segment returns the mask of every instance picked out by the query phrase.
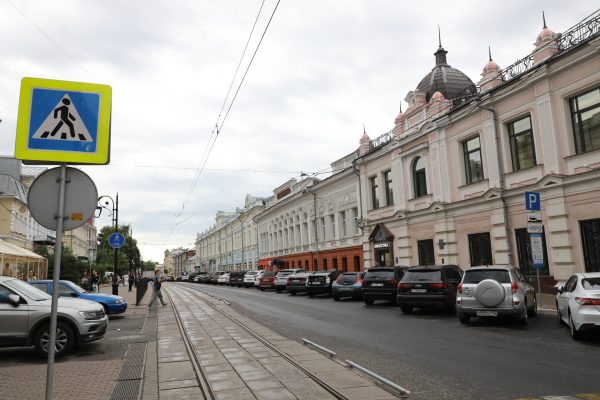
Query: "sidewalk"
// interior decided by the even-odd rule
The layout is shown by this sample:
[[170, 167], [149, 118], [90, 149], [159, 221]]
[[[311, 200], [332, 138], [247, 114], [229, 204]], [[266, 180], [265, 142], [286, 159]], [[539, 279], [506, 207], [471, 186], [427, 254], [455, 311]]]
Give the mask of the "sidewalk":
[[[276, 400], [297, 399], [317, 400], [335, 398], [312, 380], [310, 373], [351, 399], [372, 399], [389, 400], [397, 398], [363, 376], [340, 363], [285, 337], [239, 314], [226, 304], [200, 292], [187, 293], [165, 284], [163, 290], [168, 305], [155, 307], [149, 312], [147, 321], [156, 318], [157, 341], [148, 341], [141, 399], [203, 399], [201, 387], [194, 373], [193, 362], [188, 355], [186, 344], [182, 337], [173, 307], [177, 307], [183, 325], [191, 335], [191, 347], [197, 357], [207, 385], [212, 389], [217, 399], [272, 399]], [[284, 354], [274, 351], [244, 329], [214, 309], [212, 305], [241, 322]], [[288, 360], [299, 362], [300, 368]]]

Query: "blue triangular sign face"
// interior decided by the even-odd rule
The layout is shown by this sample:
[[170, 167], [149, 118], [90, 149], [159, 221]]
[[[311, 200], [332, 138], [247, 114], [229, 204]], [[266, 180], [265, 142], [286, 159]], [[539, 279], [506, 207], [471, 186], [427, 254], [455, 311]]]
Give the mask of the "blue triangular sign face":
[[65, 94], [55, 107], [53, 108], [33, 135], [34, 139], [63, 140], [82, 142], [94, 142], [90, 134], [68, 94]]

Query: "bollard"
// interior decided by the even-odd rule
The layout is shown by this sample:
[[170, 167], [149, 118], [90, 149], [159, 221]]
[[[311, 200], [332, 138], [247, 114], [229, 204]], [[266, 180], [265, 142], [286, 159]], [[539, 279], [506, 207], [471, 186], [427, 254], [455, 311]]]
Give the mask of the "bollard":
[[148, 286], [148, 279], [144, 278], [139, 278], [137, 279], [136, 280], [136, 306], [140, 306], [139, 305], [144, 296]]

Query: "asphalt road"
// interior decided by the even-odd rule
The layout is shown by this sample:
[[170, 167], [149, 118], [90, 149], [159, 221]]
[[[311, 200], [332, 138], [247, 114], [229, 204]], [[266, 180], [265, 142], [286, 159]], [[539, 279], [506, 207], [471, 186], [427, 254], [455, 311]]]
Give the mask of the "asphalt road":
[[403, 315], [399, 309], [389, 304], [376, 302], [374, 306], [366, 306], [360, 301], [346, 301], [336, 302], [327, 297], [290, 296], [286, 293], [264, 292], [253, 289], [221, 287], [184, 283], [227, 299], [237, 311], [293, 339], [306, 338], [336, 352], [339, 359], [349, 359], [412, 391], [411, 398], [427, 400], [434, 399], [505, 399], [600, 392], [600, 334], [579, 343], [570, 338], [567, 328], [559, 325], [554, 315], [541, 315], [530, 320], [528, 327], [522, 327], [509, 320], [475, 320], [468, 326], [462, 326], [455, 315], [429, 310], [417, 310], [410, 315]]

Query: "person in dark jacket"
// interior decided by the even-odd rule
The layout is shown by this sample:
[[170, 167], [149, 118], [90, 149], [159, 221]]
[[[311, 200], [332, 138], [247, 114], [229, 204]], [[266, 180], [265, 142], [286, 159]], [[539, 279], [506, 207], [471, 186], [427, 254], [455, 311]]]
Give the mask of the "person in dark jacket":
[[150, 302], [147, 308], [151, 308], [153, 304], [157, 297], [158, 297], [160, 301], [163, 306], [166, 306], [167, 304], [164, 300], [161, 292], [162, 278], [160, 275], [160, 270], [157, 269], [153, 278], [152, 288], [153, 290], [152, 297]]

